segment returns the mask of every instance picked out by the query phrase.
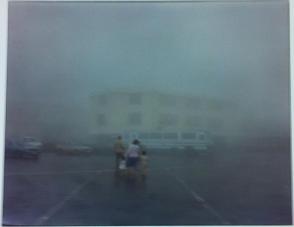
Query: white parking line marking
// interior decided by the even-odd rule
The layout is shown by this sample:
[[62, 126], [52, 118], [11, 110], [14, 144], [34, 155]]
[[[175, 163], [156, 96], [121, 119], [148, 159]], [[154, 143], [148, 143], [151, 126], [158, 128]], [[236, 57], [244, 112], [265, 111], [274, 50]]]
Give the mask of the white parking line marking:
[[220, 220], [221, 224], [226, 225], [230, 225], [230, 222], [229, 222], [222, 217], [215, 209], [206, 202], [204, 198], [202, 198], [199, 194], [194, 191], [181, 179], [177, 176], [173, 174], [170, 173], [171, 168], [166, 168], [166, 169], [169, 173], [172, 176], [186, 189], [199, 204], [200, 202], [202, 206], [212, 214]]
[[[212, 207], [198, 194], [189, 187], [184, 181], [174, 174], [170, 174], [170, 170], [176, 169], [187, 168], [185, 167], [177, 166], [179, 167], [171, 168], [156, 168], [153, 170], [160, 170], [164, 169], [173, 177], [191, 194], [195, 201], [199, 203], [212, 214], [220, 220], [222, 224], [226, 225], [230, 225], [231, 224], [227, 221]], [[89, 183], [94, 179], [90, 179], [79, 185], [65, 197], [62, 201], [58, 203], [54, 206], [47, 210], [47, 212], [39, 218], [36, 220], [35, 225], [39, 226], [43, 224], [48, 220], [59, 210], [70, 200], [75, 196]], [[96, 174], [108, 172], [112, 172], [115, 170], [113, 169], [102, 169], [100, 170], [96, 170], [74, 171], [69, 171], [61, 172], [53, 171], [33, 173], [8, 173], [4, 175], [6, 176], [29, 175], [59, 175], [74, 174], [91, 173]]]
[[[40, 226], [41, 225], [49, 219], [59, 210], [71, 199], [75, 196], [88, 184], [94, 179], [92, 178], [79, 185], [65, 197], [62, 201], [58, 203], [47, 211], [46, 213], [39, 218], [37, 220], [35, 223], [36, 226]], [[63, 172], [66, 174], [70, 173], [70, 174], [74, 173], [73, 174], [88, 172], [97, 174], [107, 172], [112, 172], [115, 170], [113, 169], [103, 169], [101, 170], [82, 171], [73, 171]], [[47, 172], [51, 174], [53, 173], [49, 172]]]
[[7, 173], [3, 175], [5, 176], [24, 176], [29, 175], [27, 176], [42, 175], [62, 175], [75, 174], [92, 173], [97, 174], [107, 172], [111, 172], [115, 170], [113, 169], [103, 169], [101, 170], [94, 170], [76, 171], [63, 171], [65, 172], [59, 171], [61, 172], [56, 171], [38, 172], [17, 172]]
[[62, 201], [58, 203], [47, 211], [46, 213], [36, 220], [35, 225], [39, 226], [43, 224], [43, 223], [49, 219], [60, 209], [64, 206], [66, 202], [67, 202], [80, 192], [86, 185], [92, 181], [92, 179], [90, 179], [79, 185], [65, 197]]

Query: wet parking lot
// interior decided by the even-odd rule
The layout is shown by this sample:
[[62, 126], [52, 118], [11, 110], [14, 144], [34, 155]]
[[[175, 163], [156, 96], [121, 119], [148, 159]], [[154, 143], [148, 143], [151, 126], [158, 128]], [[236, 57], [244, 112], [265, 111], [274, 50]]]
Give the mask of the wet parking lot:
[[111, 151], [86, 156], [76, 155], [61, 155], [51, 152], [44, 151], [39, 160], [21, 159], [6, 159], [5, 163], [4, 192], [4, 209], [3, 224], [12, 225], [208, 225], [291, 224], [291, 201], [290, 162], [289, 153], [281, 147], [270, 148], [259, 145], [247, 147], [220, 147], [209, 154], [196, 154], [192, 152], [149, 152], [149, 172], [146, 181], [130, 179], [114, 174], [114, 158]]

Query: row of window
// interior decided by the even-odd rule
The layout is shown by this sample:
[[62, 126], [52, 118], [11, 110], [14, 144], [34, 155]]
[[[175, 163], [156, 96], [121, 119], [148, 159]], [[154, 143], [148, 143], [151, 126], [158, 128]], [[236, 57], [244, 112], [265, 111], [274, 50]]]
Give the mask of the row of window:
[[[169, 139], [174, 140], [179, 138], [179, 134], [177, 133], [159, 133], [153, 132], [155, 133], [139, 133], [138, 137], [141, 139]], [[195, 133], [181, 133], [180, 137], [182, 138], [180, 139], [196, 139], [197, 134]], [[199, 137], [200, 139], [204, 139], [204, 134], [200, 134]]]
[[[170, 114], [164, 114], [160, 115], [159, 120], [158, 122], [160, 127], [175, 126], [177, 125], [179, 120], [178, 116]], [[142, 125], [143, 118], [141, 113], [130, 113], [127, 118], [127, 121], [128, 125], [133, 126], [138, 126]], [[201, 126], [204, 120], [199, 117], [195, 116], [191, 117], [186, 118], [186, 125], [189, 126], [193, 127], [197, 126]], [[214, 128], [218, 128], [222, 127], [223, 123], [221, 119], [212, 118], [208, 119], [206, 117], [205, 121], [208, 122], [210, 126]], [[108, 122], [105, 114], [98, 114], [97, 118], [97, 122], [98, 126], [107, 126], [109, 122]]]
[[[193, 140], [198, 138], [200, 140], [204, 140], [209, 136], [205, 133], [200, 133], [188, 132], [184, 133], [168, 132], [161, 133], [159, 132], [147, 132], [145, 133], [140, 133], [136, 134], [136, 138], [140, 140], [175, 140], [182, 139], [189, 140]], [[107, 140], [111, 141], [115, 138], [122, 134], [116, 133], [112, 133], [114, 134], [101, 134], [97, 136], [97, 139], [101, 141], [105, 141]], [[123, 134], [123, 138], [127, 140], [128, 140], [133, 137], [127, 133]]]
[[[128, 116], [128, 121], [127, 121], [129, 125], [137, 126], [142, 124], [142, 117], [141, 113], [130, 113]], [[108, 122], [107, 121], [106, 115], [104, 114], [98, 114], [97, 119], [97, 124], [100, 126], [106, 126]]]
[[[209, 109], [213, 109], [220, 110], [224, 108], [224, 107], [221, 102], [211, 100], [209, 102], [201, 100], [200, 98], [187, 98], [185, 101], [185, 106], [192, 109], [197, 108], [203, 108], [204, 106]], [[177, 101], [176, 99], [170, 96], [166, 95], [161, 95], [158, 97], [159, 103], [160, 105], [165, 106], [175, 106]], [[129, 94], [128, 97], [128, 101], [130, 105], [140, 105], [143, 103], [142, 100], [142, 95], [140, 94]], [[112, 98], [108, 95], [102, 95], [98, 96], [98, 105], [100, 106], [104, 106], [111, 102], [110, 98]]]
[[[140, 94], [130, 94], [128, 98], [129, 98], [129, 104], [138, 105], [142, 104], [142, 95]], [[110, 97], [107, 95], [101, 95], [99, 96], [98, 97], [98, 105], [102, 105], [103, 106], [107, 105], [110, 101]]]

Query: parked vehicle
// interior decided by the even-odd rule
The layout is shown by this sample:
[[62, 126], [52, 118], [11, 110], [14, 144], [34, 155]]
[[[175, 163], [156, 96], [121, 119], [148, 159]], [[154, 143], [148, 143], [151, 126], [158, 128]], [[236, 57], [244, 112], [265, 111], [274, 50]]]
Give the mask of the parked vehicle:
[[5, 157], [22, 158], [31, 158], [38, 159], [40, 155], [42, 149], [42, 143], [39, 141], [31, 137], [26, 137], [21, 140], [19, 140], [7, 139], [5, 143]]
[[197, 130], [199, 131], [187, 132], [159, 132], [137, 133], [124, 133], [123, 136], [124, 140], [130, 142], [134, 139], [138, 139], [142, 141], [145, 146], [149, 148], [160, 149], [176, 149], [181, 150], [190, 149], [202, 151], [207, 150], [212, 145], [212, 141], [211, 137], [209, 133], [203, 130]]
[[113, 142], [118, 136], [122, 136], [123, 140], [125, 144], [130, 144], [135, 139], [141, 140], [141, 145], [146, 147], [146, 149], [159, 150], [167, 150], [171, 151], [175, 150], [184, 150], [204, 152], [207, 151], [212, 151], [209, 149], [213, 146], [214, 142], [211, 135], [208, 131], [200, 129], [192, 131], [174, 132], [176, 131], [164, 132], [153, 131], [147, 132], [129, 132], [101, 134], [96, 135], [93, 144], [98, 148], [112, 149]]
[[43, 145], [42, 142], [41, 142], [34, 138], [30, 137], [24, 137], [23, 140], [23, 145], [25, 149], [31, 151], [40, 152]]

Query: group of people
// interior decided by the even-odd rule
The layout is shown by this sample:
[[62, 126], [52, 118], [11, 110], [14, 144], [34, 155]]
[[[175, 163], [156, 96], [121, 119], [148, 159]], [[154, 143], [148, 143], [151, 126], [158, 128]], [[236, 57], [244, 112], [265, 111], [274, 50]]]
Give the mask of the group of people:
[[126, 148], [121, 136], [118, 136], [116, 142], [114, 143], [115, 161], [115, 166], [116, 172], [122, 171], [126, 171], [128, 175], [141, 175], [144, 180], [147, 174], [147, 153], [142, 147], [139, 140], [136, 139]]

